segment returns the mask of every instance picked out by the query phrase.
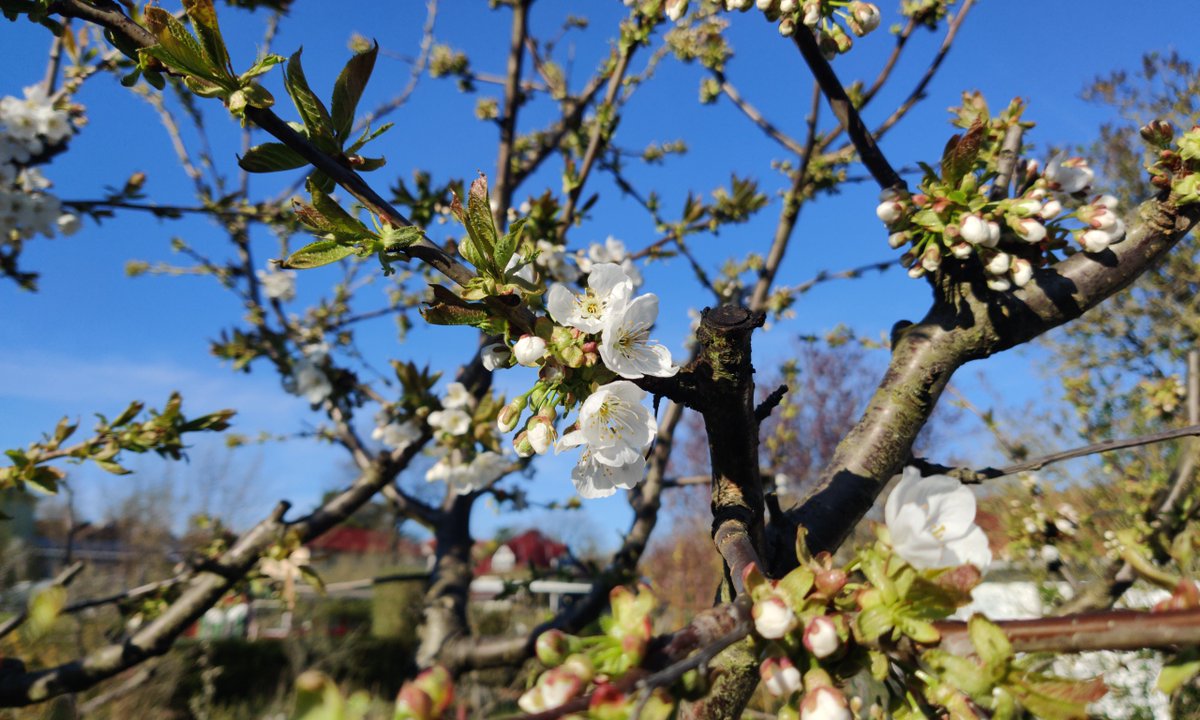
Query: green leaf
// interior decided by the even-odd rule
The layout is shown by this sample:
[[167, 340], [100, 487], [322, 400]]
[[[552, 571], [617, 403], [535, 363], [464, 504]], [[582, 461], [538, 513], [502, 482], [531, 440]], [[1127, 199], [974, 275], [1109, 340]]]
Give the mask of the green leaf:
[[362, 222], [348, 212], [333, 198], [317, 189], [313, 188], [312, 193], [313, 207], [325, 217], [333, 232], [342, 240], [357, 240], [367, 237], [375, 238], [375, 234], [368, 229]]
[[343, 259], [356, 252], [354, 247], [341, 244], [335, 240], [324, 239], [312, 243], [291, 254], [278, 265], [283, 269], [307, 269], [323, 266]]
[[1185, 683], [1200, 673], [1200, 649], [1194, 648], [1189, 648], [1167, 662], [1163, 667], [1156, 684], [1157, 689], [1168, 695], [1174, 692]]
[[[231, 79], [226, 71], [215, 66], [197, 40], [172, 14], [156, 7], [147, 7], [144, 16], [161, 44], [157, 47], [164, 51], [167, 56], [158, 58], [166, 64], [173, 64], [165, 58], [172, 58], [174, 66], [185, 73], [219, 84]], [[143, 52], [157, 49], [152, 47]]]
[[389, 130], [395, 125], [391, 122], [386, 122], [376, 130], [371, 130], [369, 126], [365, 129], [357, 141], [347, 148], [345, 152], [352, 154], [357, 152], [370, 141], [380, 136]]
[[504, 235], [496, 245], [495, 256], [495, 263], [498, 269], [503, 270], [507, 267], [510, 260], [519, 246], [521, 234], [526, 218], [520, 218], [513, 222], [510, 227], [508, 232]]
[[201, 42], [209, 60], [214, 66], [225, 74], [233, 75], [229, 54], [219, 28], [216, 12], [211, 0], [183, 0], [183, 6]]
[[309, 137], [315, 142], [323, 139], [328, 144], [334, 144], [334, 138], [332, 120], [324, 104], [312, 91], [309, 86], [301, 64], [301, 56], [302, 50], [298, 50], [288, 61], [285, 76], [285, 85], [309, 133]]
[[987, 667], [993, 670], [1005, 667], [1013, 655], [1013, 649], [1007, 637], [999, 627], [989, 621], [982, 614], [974, 614], [968, 622], [968, 633], [976, 652]]
[[93, 458], [93, 460], [97, 466], [110, 473], [117, 475], [124, 475], [129, 474], [132, 472], [113, 461], [101, 459]]
[[286, 61], [283, 57], [276, 54], [267, 54], [257, 59], [253, 65], [239, 76], [239, 79], [243, 84], [254, 78], [261, 76], [277, 65]]
[[957, 656], [941, 650], [933, 649], [922, 654], [922, 660], [930, 665], [938, 675], [952, 686], [980, 699], [990, 694], [994, 682], [978, 663], [970, 659]]
[[238, 164], [244, 171], [255, 173], [261, 173], [283, 171], [296, 169], [307, 165], [307, 161], [292, 149], [281, 143], [270, 142], [252, 147], [247, 151], [245, 155], [238, 158]]
[[379, 47], [376, 41], [371, 49], [353, 56], [346, 64], [335, 83], [332, 100], [332, 121], [336, 140], [343, 141], [348, 137], [352, 129], [357, 106], [374, 67]]
[[464, 224], [481, 258], [491, 262], [493, 277], [503, 270], [503, 266], [497, 267], [494, 262], [498, 240], [498, 234], [492, 219], [486, 176], [480, 175], [470, 186]]
[[59, 483], [65, 478], [66, 473], [60, 469], [48, 466], [39, 466], [30, 469], [25, 475], [24, 479], [26, 483], [48, 494], [56, 494], [57, 492]]
[[33, 635], [40, 636], [51, 630], [66, 603], [67, 597], [67, 591], [63, 586], [58, 584], [45, 587], [31, 596], [28, 603], [28, 628]]
[[1087, 712], [1087, 705], [1098, 700], [1107, 693], [1107, 688], [1102, 679], [1082, 680], [1070, 680], [1038, 675], [1030, 675], [1021, 679], [1018, 683], [1006, 685], [1006, 689], [1015, 697], [1022, 706], [1039, 718], [1047, 720], [1086, 720], [1089, 716]]

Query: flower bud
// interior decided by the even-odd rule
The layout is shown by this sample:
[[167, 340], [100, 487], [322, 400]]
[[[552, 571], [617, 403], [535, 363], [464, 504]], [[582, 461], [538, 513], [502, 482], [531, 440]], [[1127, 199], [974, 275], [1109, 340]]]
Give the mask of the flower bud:
[[834, 621], [827, 616], [821, 615], [811, 619], [805, 628], [803, 635], [803, 644], [816, 658], [821, 659], [827, 658], [837, 652], [841, 646], [841, 641]]
[[1018, 225], [1016, 232], [1022, 239], [1031, 244], [1035, 244], [1045, 239], [1047, 233], [1044, 225], [1040, 222], [1032, 218], [1021, 219]]
[[879, 27], [881, 20], [879, 8], [872, 3], [855, 1], [850, 3], [849, 9], [853, 21], [850, 25], [855, 34], [861, 37], [871, 32]]
[[893, 200], [881, 202], [877, 207], [876, 212], [878, 218], [887, 225], [891, 225], [902, 217], [904, 208], [902, 204]]
[[435, 717], [433, 713], [433, 703], [430, 696], [410, 682], [403, 685], [397, 697], [395, 712], [396, 720], [431, 720]]
[[991, 277], [986, 280], [987, 287], [991, 290], [998, 292], [1008, 291], [1011, 287], [1011, 283], [1009, 279], [1004, 277]]
[[910, 233], [903, 231], [890, 234], [888, 238], [888, 243], [891, 248], [898, 249], [910, 241]]
[[1140, 128], [1140, 135], [1150, 144], [1161, 147], [1168, 145], [1173, 138], [1174, 134], [1172, 125], [1168, 122], [1157, 119]]
[[1104, 252], [1112, 242], [1112, 237], [1108, 231], [1094, 229], [1083, 233], [1079, 239], [1081, 244], [1086, 252], [1093, 253]]
[[506, 345], [502, 343], [494, 343], [483, 347], [480, 353], [482, 363], [486, 370], [493, 371], [498, 368], [506, 367], [510, 358], [512, 353]]
[[849, 708], [849, 704], [841, 691], [833, 687], [827, 686], [821, 686], [806, 694], [800, 705], [800, 720], [853, 720], [853, 716]]
[[688, 9], [689, 0], [667, 0], [666, 5], [666, 15], [672, 22], [678, 22], [686, 13]]
[[541, 359], [545, 355], [547, 346], [546, 341], [539, 337], [532, 335], [524, 335], [514, 344], [513, 353], [517, 362], [522, 365], [532, 367], [536, 366]]
[[802, 687], [802, 680], [800, 672], [788, 658], [769, 658], [760, 665], [760, 673], [765, 689], [775, 697], [787, 697], [791, 695]]
[[988, 239], [982, 243], [985, 247], [994, 248], [997, 246], [1001, 236], [1001, 227], [996, 221], [987, 221], [988, 233]]
[[796, 25], [793, 19], [790, 16], [782, 18], [778, 25], [778, 32], [783, 37], [789, 37], [793, 36], [796, 30]]
[[529, 433], [525, 429], [515, 436], [512, 442], [515, 451], [518, 456], [524, 458], [531, 457], [536, 453], [532, 444], [529, 438]]
[[539, 373], [539, 377], [545, 384], [552, 385], [562, 382], [565, 377], [565, 372], [562, 367], [556, 364], [547, 362], [542, 368]]
[[540, 455], [546, 453], [549, 448], [553, 446], [556, 435], [553, 425], [548, 421], [539, 417], [531, 418], [527, 433], [528, 441], [531, 446], [533, 452]]
[[1061, 213], [1062, 209], [1062, 203], [1055, 199], [1052, 199], [1044, 204], [1041, 210], [1038, 214], [1043, 220], [1051, 220]]
[[950, 250], [953, 256], [959, 260], [969, 258], [973, 251], [972, 246], [968, 243], [962, 241], [951, 246]]
[[782, 14], [789, 14], [795, 11], [799, 4], [799, 0], [779, 0], [779, 9]]
[[1013, 283], [1019, 288], [1025, 286], [1032, 279], [1033, 273], [1033, 267], [1029, 260], [1022, 258], [1016, 258], [1012, 261], [1010, 269]]
[[755, 4], [757, 9], [764, 12], [771, 11], [774, 7], [776, 10], [780, 0], [756, 0]]
[[760, 636], [766, 639], [778, 639], [783, 637], [793, 630], [797, 623], [797, 618], [789, 605], [781, 598], [777, 596], [771, 596], [754, 604], [752, 608], [752, 616], [756, 630]]
[[815, 28], [820, 21], [822, 16], [821, 11], [821, 2], [813, 0], [805, 0], [803, 7], [804, 13], [803, 24], [811, 28]]
[[498, 427], [501, 432], [508, 432], [515, 428], [528, 401], [528, 396], [524, 395], [514, 399], [501, 410], [497, 418], [497, 423]]
[[997, 253], [986, 263], [985, 267], [986, 271], [992, 275], [999, 276], [1007, 273], [1011, 265], [1011, 256], [1006, 253]]
[[535, 653], [539, 661], [548, 668], [557, 667], [563, 663], [570, 648], [570, 642], [568, 636], [560, 630], [552, 629], [540, 634], [535, 643]]
[[962, 217], [960, 221], [960, 235], [962, 239], [971, 244], [981, 244], [986, 242], [989, 238], [989, 230], [987, 224], [979, 215], [969, 214]]
[[928, 272], [934, 272], [940, 267], [941, 259], [941, 253], [939, 247], [935, 245], [930, 245], [922, 254], [920, 264]]
[[838, 567], [834, 569], [822, 570], [816, 573], [814, 583], [817, 590], [823, 595], [827, 597], [832, 597], [842, 590], [848, 580], [846, 572]]

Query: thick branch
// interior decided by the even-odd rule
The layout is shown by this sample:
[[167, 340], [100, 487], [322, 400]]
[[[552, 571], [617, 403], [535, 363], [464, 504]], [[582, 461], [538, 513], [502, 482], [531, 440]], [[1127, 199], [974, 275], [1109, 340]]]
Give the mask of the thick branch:
[[[1154, 612], [1122, 610], [1026, 620], [1012, 620], [995, 622], [1008, 636], [1015, 652], [1080, 652], [1102, 650], [1172, 649], [1181, 646], [1200, 645], [1200, 609]], [[940, 647], [955, 654], [968, 655], [974, 652], [967, 630], [967, 623], [946, 621], [934, 624], [942, 635]]]
[[979, 281], [938, 274], [935, 305], [921, 322], [898, 330], [891, 364], [864, 416], [840, 444], [812, 494], [785, 512], [789, 522], [780, 528], [783, 537], [792, 537], [798, 524], [808, 529], [810, 545], [816, 550], [836, 548], [871, 505], [886, 483], [909, 460], [913, 440], [927, 421], [948, 379], [961, 364], [1014, 347], [1077, 317], [1132, 282], [1186, 234], [1200, 217], [1200, 205], [1177, 208], [1171, 198], [1161, 197], [1145, 202], [1126, 240], [1098, 256], [1081, 252], [1050, 268], [1039, 271], [1029, 285], [1011, 294], [990, 293]]

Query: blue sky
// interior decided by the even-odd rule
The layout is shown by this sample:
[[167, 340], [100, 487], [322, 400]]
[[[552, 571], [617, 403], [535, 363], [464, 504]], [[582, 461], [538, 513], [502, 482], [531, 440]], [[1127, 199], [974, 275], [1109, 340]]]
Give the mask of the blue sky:
[[[124, 277], [123, 266], [129, 259], [179, 261], [168, 249], [174, 235], [222, 258], [224, 235], [203, 220], [163, 221], [130, 213], [84, 229], [74, 237], [31, 241], [22, 262], [43, 274], [38, 294], [0, 283], [0, 447], [25, 445], [65, 415], [87, 419], [93, 412], [116, 413], [132, 398], [158, 406], [173, 388], [185, 394], [185, 409], [198, 413], [227, 406], [239, 409], [238, 432], [295, 433], [317, 422], [304, 401], [282, 392], [277, 378], [263, 367], [248, 375], [233, 372], [208, 354], [208, 341], [239, 322], [240, 303], [209, 278]], [[1026, 117], [1038, 123], [1029, 139], [1039, 147], [1088, 142], [1107, 115], [1078, 98], [1080, 88], [1099, 74], [1136, 66], [1143, 51], [1194, 48], [1191, 1], [1162, 1], [1133, 13], [1128, 2], [1057, 3], [1012, 1], [978, 3], [923, 103], [881, 143], [895, 166], [936, 159], [950, 131], [946, 112], [964, 90], [980, 89], [996, 109], [1017, 95], [1030, 101]], [[753, 222], [692, 243], [709, 268], [749, 250], [765, 251], [776, 216], [781, 178], [769, 164], [786, 156], [725, 100], [708, 107], [696, 103], [702, 69], [668, 59], [628, 106], [617, 142], [638, 149], [653, 141], [687, 140], [689, 153], [654, 167], [629, 166], [639, 188], [659, 190], [669, 218], [690, 191], [706, 195], [734, 174], [758, 176], [772, 203]], [[89, 126], [45, 172], [63, 199], [95, 199], [136, 171], [148, 172], [147, 192], [155, 202], [192, 204], [190, 187], [152, 110], [109, 77], [90, 80], [76, 99], [88, 107]], [[424, 167], [439, 181], [493, 171], [496, 129], [473, 118], [475, 96], [460, 94], [451, 81], [424, 78], [407, 106], [391, 117], [398, 125], [375, 146], [390, 162], [370, 178], [382, 188]], [[385, 50], [413, 56], [424, 19], [424, 2], [327, 2], [297, 1], [272, 47], [285, 56], [302, 45], [312, 87], [327, 94], [353, 32], [379, 39]], [[799, 300], [794, 317], [756, 338], [760, 369], [788, 355], [797, 334], [822, 333], [842, 323], [869, 337], [923, 313], [929, 295], [925, 285], [895, 271], [857, 281], [822, 284]], [[873, 215], [876, 191], [862, 184], [806, 207], [779, 281], [795, 284], [817, 273], [890, 258], [883, 229]], [[795, 49], [754, 12], [731, 17], [732, 58], [726, 75], [754, 105], [791, 134], [801, 137], [811, 83]], [[252, 496], [264, 513], [280, 497], [303, 509], [349, 477], [345, 460], [331, 448], [292, 442], [241, 452], [245, 463], [261, 459]], [[438, 41], [468, 50], [476, 70], [500, 74], [508, 40], [508, 13], [457, 0], [442, 0], [436, 31]], [[1058, 393], [1054, 384], [1040, 379], [1046, 354], [1035, 349], [1013, 352], [964, 369], [956, 384], [982, 406], [994, 404], [980, 377], [1012, 407]], [[401, 346], [388, 319], [359, 328], [359, 344], [377, 369], [394, 356], [451, 369], [470, 355], [476, 339], [468, 330], [417, 328]], [[605, 37], [625, 11], [619, 1], [536, 4], [530, 24], [535, 35], [551, 36], [567, 12], [589, 15], [592, 31], [568, 34], [559, 47], [572, 52], [568, 78], [577, 89], [607, 50]], [[681, 260], [646, 267], [646, 290], [661, 294], [659, 337], [681, 354], [689, 310], [708, 303]], [[574, 248], [615, 235], [635, 250], [656, 239], [647, 215], [598, 177], [594, 188], [607, 191], [585, 224], [570, 234]], [[0, 94], [14, 94], [42, 77], [49, 36], [26, 23], [0, 23], [7, 70]], [[909, 91], [943, 36], [918, 30], [887, 89], [865, 114], [869, 126], [881, 120]], [[893, 42], [880, 30], [834, 64], [844, 82], [872, 78]], [[129, 490], [132, 481], [83, 468], [71, 476], [82, 503], [94, 510]], [[227, 9], [221, 17], [238, 67], [247, 65], [261, 36], [261, 17]], [[230, 172], [241, 141], [236, 126], [211, 102], [205, 106], [216, 162]], [[544, 459], [528, 490], [542, 500], [567, 497], [572, 456]], [[586, 512], [601, 544], [612, 544], [627, 522], [624, 500], [589, 502]], [[408, 64], [384, 56], [361, 107], [370, 109], [407, 83]], [[327, 289], [335, 274], [320, 270], [301, 273], [298, 309]], [[486, 537], [499, 523], [536, 521], [536, 510], [522, 519], [498, 518], [481, 505], [475, 534]], [[382, 306], [384, 281], [371, 269], [375, 282], [360, 294], [362, 310]], [[526, 195], [560, 188], [553, 166], [529, 180]], [[271, 196], [292, 179], [254, 178], [252, 196]], [[522, 117], [524, 131], [549, 120], [549, 106], [533, 103]], [[275, 73], [267, 81], [285, 118], [295, 117]], [[276, 255], [276, 242], [264, 231], [255, 236], [255, 250], [262, 259]], [[497, 379], [502, 388], [522, 390], [529, 377], [514, 370]], [[965, 449], [982, 463], [996, 460], [981, 436]], [[883, 2], [884, 26], [897, 20], [895, 3]], [[135, 464], [141, 473], [159, 473], [161, 465], [149, 460]], [[498, 88], [482, 85], [480, 95], [499, 96]]]

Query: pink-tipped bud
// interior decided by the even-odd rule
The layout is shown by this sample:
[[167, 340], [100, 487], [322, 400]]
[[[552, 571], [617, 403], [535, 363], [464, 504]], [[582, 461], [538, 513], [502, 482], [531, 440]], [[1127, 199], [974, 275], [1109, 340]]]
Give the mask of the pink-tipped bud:
[[800, 705], [800, 720], [853, 720], [853, 715], [850, 710], [848, 701], [840, 690], [829, 686], [821, 686], [807, 693]]
[[848, 579], [846, 572], [843, 569], [836, 569], [822, 570], [816, 574], [814, 584], [818, 591], [826, 597], [832, 597], [842, 590], [847, 583]]
[[969, 214], [962, 217], [960, 221], [960, 235], [962, 239], [971, 244], [982, 244], [987, 242], [989, 238], [989, 230], [987, 224], [979, 215]]
[[539, 661], [548, 668], [556, 667], [562, 664], [570, 650], [570, 644], [568, 636], [560, 630], [552, 629], [540, 634], [535, 643], [535, 652]]
[[795, 628], [798, 621], [791, 607], [781, 598], [777, 596], [772, 596], [755, 603], [752, 608], [752, 616], [756, 630], [760, 636], [766, 639], [781, 639]]
[[821, 615], [811, 619], [805, 628], [803, 636], [803, 644], [813, 655], [819, 659], [827, 658], [837, 652], [841, 647], [841, 642], [836, 625], [831, 618]]
[[765, 689], [775, 697], [787, 697], [802, 688], [802, 680], [800, 672], [788, 658], [769, 658], [760, 665], [760, 673]]

